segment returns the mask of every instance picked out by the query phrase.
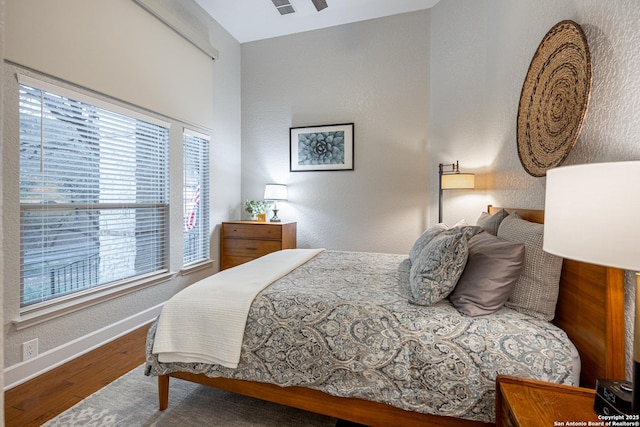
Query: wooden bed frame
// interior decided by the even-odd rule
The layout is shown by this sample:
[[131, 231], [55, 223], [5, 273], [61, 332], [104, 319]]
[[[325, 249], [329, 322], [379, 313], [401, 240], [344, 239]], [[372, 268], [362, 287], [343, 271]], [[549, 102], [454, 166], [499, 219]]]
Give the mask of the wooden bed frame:
[[[622, 270], [597, 266], [574, 261], [565, 260], [561, 277], [560, 292], [554, 323], [565, 330], [579, 351], [581, 359], [581, 386], [594, 387], [596, 378], [625, 378], [624, 307], [624, 274]], [[492, 424], [449, 417], [417, 413], [400, 409], [384, 404], [360, 399], [335, 397], [319, 391], [302, 387], [282, 387], [270, 384], [222, 378], [210, 378], [203, 374], [194, 374], [179, 372], [158, 377], [159, 406], [161, 411], [168, 407], [169, 389], [169, 378], [173, 377], [268, 401], [370, 426], [414, 426], [418, 425], [447, 427], [460, 426], [488, 426]], [[522, 218], [533, 222], [542, 223], [544, 219], [544, 211], [516, 209]], [[489, 206], [489, 213], [494, 213], [501, 208]]]

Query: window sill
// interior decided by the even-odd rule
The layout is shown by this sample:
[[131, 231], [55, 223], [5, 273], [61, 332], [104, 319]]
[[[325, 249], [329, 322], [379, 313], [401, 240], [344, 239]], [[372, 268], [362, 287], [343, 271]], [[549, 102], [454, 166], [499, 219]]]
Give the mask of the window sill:
[[32, 307], [28, 307], [22, 310], [18, 319], [13, 321], [13, 323], [17, 330], [25, 329], [80, 310], [145, 288], [151, 286], [170, 280], [174, 275], [171, 271], [158, 274], [138, 279], [133, 281], [91, 290], [70, 295], [59, 300]]
[[184, 276], [191, 274], [207, 269], [212, 268], [214, 264], [213, 260], [209, 259], [204, 261], [197, 262], [184, 266], [181, 270], [179, 275]]

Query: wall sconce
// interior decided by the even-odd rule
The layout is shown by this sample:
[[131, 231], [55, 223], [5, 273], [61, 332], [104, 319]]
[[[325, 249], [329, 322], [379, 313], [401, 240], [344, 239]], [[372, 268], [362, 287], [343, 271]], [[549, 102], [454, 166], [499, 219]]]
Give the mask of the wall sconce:
[[281, 221], [277, 216], [278, 209], [277, 204], [277, 200], [288, 200], [287, 186], [280, 184], [268, 184], [265, 186], [264, 199], [267, 201], [273, 201], [274, 203], [272, 210], [273, 210], [273, 216], [270, 220], [270, 222], [279, 222]]
[[[442, 222], [443, 190], [464, 189], [475, 189], [475, 175], [470, 173], [460, 173], [458, 160], [453, 164], [439, 164], [439, 212], [438, 223]], [[450, 168], [450, 170], [445, 171], [445, 168]]]

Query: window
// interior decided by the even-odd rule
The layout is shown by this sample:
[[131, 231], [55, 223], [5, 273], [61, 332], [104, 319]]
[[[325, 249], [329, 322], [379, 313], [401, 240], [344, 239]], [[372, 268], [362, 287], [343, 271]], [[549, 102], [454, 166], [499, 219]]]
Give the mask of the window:
[[132, 111], [20, 75], [20, 204], [21, 226], [21, 308], [32, 307], [108, 286], [116, 285], [168, 271], [168, 163], [169, 131], [168, 124]]
[[183, 188], [184, 218], [184, 241], [183, 264], [187, 265], [209, 259], [209, 203], [208, 199], [209, 191], [209, 137], [186, 129], [183, 134], [184, 164], [184, 184]]

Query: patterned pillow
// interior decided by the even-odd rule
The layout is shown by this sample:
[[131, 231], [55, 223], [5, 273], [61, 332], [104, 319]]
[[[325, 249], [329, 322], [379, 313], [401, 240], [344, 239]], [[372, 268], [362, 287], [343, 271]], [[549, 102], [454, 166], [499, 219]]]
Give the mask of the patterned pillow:
[[502, 220], [508, 216], [508, 213], [503, 209], [499, 210], [499, 211], [492, 215], [486, 212], [482, 212], [475, 225], [481, 226], [484, 230], [493, 235], [497, 235], [498, 230]]
[[499, 228], [497, 236], [508, 241], [524, 243], [525, 247], [525, 261], [520, 277], [506, 304], [506, 306], [526, 314], [545, 320], [550, 321], [554, 318], [559, 289], [559, 283], [563, 259], [543, 251], [543, 225], [521, 219], [516, 211], [503, 220]]
[[412, 248], [409, 253], [409, 258], [412, 264], [414, 263], [426, 245], [435, 237], [440, 233], [448, 229], [447, 225], [443, 223], [439, 223], [427, 229], [415, 242]]
[[410, 302], [422, 305], [431, 305], [447, 297], [454, 288], [463, 271], [467, 261], [468, 253], [468, 245], [467, 240], [473, 232], [473, 227], [457, 227], [441, 232], [429, 241], [412, 264], [409, 279], [411, 294]]
[[518, 280], [524, 263], [525, 248], [524, 244], [503, 240], [485, 231], [471, 238], [468, 243], [469, 252], [467, 264], [455, 288], [449, 297], [454, 306], [462, 313], [471, 317], [490, 314], [500, 309], [508, 299]]

